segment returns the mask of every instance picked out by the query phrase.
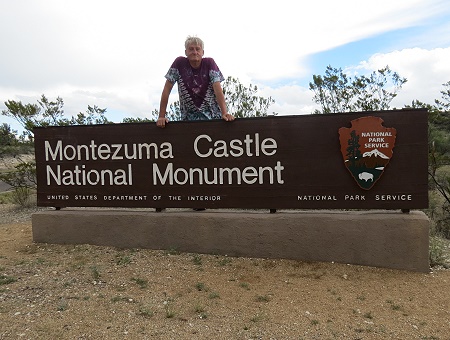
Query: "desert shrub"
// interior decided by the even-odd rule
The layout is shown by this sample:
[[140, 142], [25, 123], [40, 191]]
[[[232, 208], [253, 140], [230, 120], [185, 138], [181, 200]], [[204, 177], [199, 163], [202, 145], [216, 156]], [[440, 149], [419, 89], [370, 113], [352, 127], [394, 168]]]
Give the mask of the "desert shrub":
[[0, 204], [7, 204], [12, 203], [11, 194], [11, 192], [3, 192], [1, 193], [0, 194]]
[[450, 239], [450, 207], [447, 206], [445, 215], [441, 216], [443, 217], [436, 221], [435, 220], [436, 225], [435, 226], [435, 233], [447, 239]]
[[446, 265], [447, 258], [446, 257], [446, 243], [445, 239], [436, 235], [432, 236], [430, 236], [429, 255], [430, 264], [432, 267], [440, 265]]
[[432, 177], [435, 184], [434, 189], [429, 192], [429, 207], [426, 212], [432, 222], [432, 226], [431, 235], [436, 235], [450, 239], [450, 166], [441, 166]]
[[29, 207], [35, 204], [34, 194], [34, 190], [33, 190], [28, 187], [16, 187], [11, 193], [11, 198], [10, 198], [12, 203], [24, 208]]

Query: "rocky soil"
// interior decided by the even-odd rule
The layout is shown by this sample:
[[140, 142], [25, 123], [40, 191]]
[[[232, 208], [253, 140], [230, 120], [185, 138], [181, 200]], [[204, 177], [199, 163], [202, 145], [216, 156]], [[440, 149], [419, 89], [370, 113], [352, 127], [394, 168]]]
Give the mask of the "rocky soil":
[[139, 249], [123, 249], [85, 245], [33, 244], [30, 215], [37, 209], [20, 210], [3, 204], [0, 208], [0, 339], [450, 339], [450, 270], [435, 268], [428, 274], [332, 263], [307, 263], [298, 261], [231, 257]]

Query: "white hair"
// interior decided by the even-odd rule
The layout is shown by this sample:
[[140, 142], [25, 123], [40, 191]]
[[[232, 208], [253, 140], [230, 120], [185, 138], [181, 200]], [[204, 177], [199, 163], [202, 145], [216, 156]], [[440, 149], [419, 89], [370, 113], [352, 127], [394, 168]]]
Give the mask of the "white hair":
[[193, 36], [188, 36], [185, 42], [185, 49], [187, 49], [189, 45], [193, 44], [202, 46], [201, 47], [203, 51], [204, 48], [204, 44], [203, 41], [199, 37]]

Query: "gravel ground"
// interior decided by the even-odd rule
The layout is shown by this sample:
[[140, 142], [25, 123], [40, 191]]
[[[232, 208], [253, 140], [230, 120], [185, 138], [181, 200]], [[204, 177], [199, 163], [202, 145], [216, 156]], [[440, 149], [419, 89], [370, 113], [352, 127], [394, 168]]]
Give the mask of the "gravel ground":
[[231, 257], [139, 249], [122, 249], [85, 245], [33, 244], [30, 216], [37, 209], [18, 210], [6, 205], [0, 205], [0, 339], [450, 339], [450, 270], [435, 268], [427, 274], [333, 263], [309, 263], [298, 261]]

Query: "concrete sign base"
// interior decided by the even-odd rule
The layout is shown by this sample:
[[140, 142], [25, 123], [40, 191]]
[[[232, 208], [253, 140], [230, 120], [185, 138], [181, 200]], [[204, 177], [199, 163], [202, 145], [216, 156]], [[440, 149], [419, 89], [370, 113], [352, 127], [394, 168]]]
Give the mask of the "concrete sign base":
[[187, 252], [261, 258], [280, 258], [319, 262], [335, 262], [422, 272], [429, 272], [429, 221], [426, 215], [418, 210], [405, 213], [398, 211], [299, 211], [283, 210], [271, 215], [269, 211], [235, 210], [209, 210], [198, 212], [187, 209], [181, 210], [169, 210], [158, 213], [153, 210], [62, 209], [39, 212], [32, 215], [33, 242], [42, 243], [71, 244], [89, 244], [124, 248], [175, 249], [182, 252]]

